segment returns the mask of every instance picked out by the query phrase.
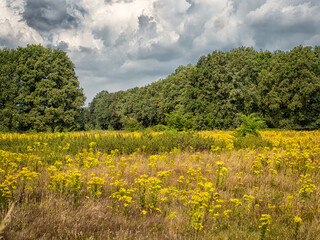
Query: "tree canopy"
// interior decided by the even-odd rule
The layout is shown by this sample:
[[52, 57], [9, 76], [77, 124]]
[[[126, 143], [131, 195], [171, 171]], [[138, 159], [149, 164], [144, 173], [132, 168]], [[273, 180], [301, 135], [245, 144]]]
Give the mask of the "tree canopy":
[[81, 106], [84, 104], [84, 97], [83, 90], [79, 87], [79, 83], [74, 70], [74, 65], [64, 51], [47, 49], [39, 45], [28, 45], [26, 48], [20, 47], [16, 49], [0, 49], [0, 131], [26, 131], [30, 130], [41, 131], [49, 131], [60, 130], [67, 128], [75, 127], [77, 118], [79, 115]]
[[124, 120], [128, 119], [146, 127], [162, 124], [166, 124], [179, 130], [188, 129], [225, 129], [238, 127], [241, 122], [241, 116], [255, 113], [259, 114], [269, 127], [275, 128], [298, 129], [316, 129], [320, 127], [320, 47], [307, 47], [299, 46], [287, 52], [277, 51], [273, 52], [267, 51], [258, 52], [250, 48], [241, 47], [228, 52], [215, 51], [207, 56], [201, 56], [196, 65], [181, 66], [173, 73], [166, 78], [144, 87], [111, 93], [103, 91], [98, 94], [89, 105], [87, 120], [92, 127], [102, 129], [122, 129]]

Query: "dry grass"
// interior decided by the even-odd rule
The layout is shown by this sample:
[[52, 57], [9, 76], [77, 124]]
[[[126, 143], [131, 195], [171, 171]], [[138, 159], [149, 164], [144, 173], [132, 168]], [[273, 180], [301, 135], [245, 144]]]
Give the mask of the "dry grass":
[[[60, 159], [61, 163], [54, 164], [58, 169], [52, 173], [47, 170], [50, 165], [43, 164], [37, 171], [40, 175], [26, 183], [26, 189], [33, 186], [33, 190], [25, 190], [21, 195], [23, 180], [18, 180], [13, 195], [13, 200], [20, 200], [13, 213], [13, 204], [8, 211], [2, 210], [0, 217], [3, 219], [0, 229], [5, 239], [178, 239], [261, 239], [260, 219], [263, 214], [269, 214], [272, 220], [264, 239], [303, 239], [308, 240], [317, 239], [320, 233], [319, 223], [320, 219], [319, 193], [320, 169], [319, 141], [320, 136], [317, 132], [311, 135], [308, 144], [299, 146], [299, 150], [289, 142], [303, 142], [304, 138], [293, 132], [288, 136], [272, 133], [264, 138], [282, 138], [285, 144], [274, 149], [263, 148], [231, 149], [224, 148], [213, 152], [208, 150], [199, 152], [191, 150], [177, 150], [153, 156], [149, 153], [119, 154], [109, 159], [100, 148], [95, 150], [84, 159], [98, 158], [98, 165], [88, 168], [80, 167], [76, 161], [77, 155], [70, 156], [73, 162], [69, 163], [64, 159]], [[56, 176], [61, 173], [65, 173], [74, 168], [79, 170], [83, 187], [79, 187], [76, 202], [71, 188], [64, 191], [55, 187], [47, 188], [52, 180], [51, 176]], [[299, 191], [301, 187], [298, 183], [304, 174], [310, 174], [309, 180], [317, 189], [303, 197]], [[94, 197], [88, 189], [88, 181], [94, 177], [104, 178], [104, 183], [101, 187], [101, 195]], [[122, 188], [132, 190], [131, 196], [133, 201], [126, 209], [123, 200], [109, 197]], [[145, 205], [141, 205], [140, 200], [141, 194], [137, 180], [151, 181], [154, 177], [162, 181], [154, 187], [151, 182], [146, 183]], [[300, 170], [291, 170], [292, 165], [302, 157], [295, 154], [302, 153], [308, 152], [310, 161], [305, 169], [302, 165]], [[257, 168], [260, 173], [254, 173], [252, 167], [259, 157], [269, 160]], [[276, 174], [271, 171], [276, 169], [276, 153], [282, 156]], [[161, 178], [159, 173], [172, 170], [167, 177]], [[295, 216], [301, 217], [302, 222], [297, 225], [293, 220]], [[232, 199], [236, 199], [242, 204], [236, 207]], [[176, 192], [165, 195], [166, 188]], [[44, 162], [45, 157], [39, 152], [38, 157]], [[200, 194], [206, 194], [210, 197], [201, 199]], [[197, 212], [202, 214], [199, 219], [195, 219]], [[220, 162], [225, 169], [224, 171], [218, 167]], [[154, 194], [155, 202], [153, 207], [152, 194]], [[213, 187], [202, 187], [210, 183]], [[36, 167], [29, 167], [30, 172]], [[126, 183], [117, 186], [121, 181]], [[219, 170], [221, 174], [217, 182]], [[184, 180], [179, 184], [182, 176]], [[215, 200], [211, 201], [214, 194]], [[12, 221], [7, 220], [11, 217]]]
[[11, 221], [11, 215], [14, 208], [15, 203], [13, 202], [12, 202], [9, 207], [8, 211], [5, 216], [1, 222], [0, 227], [0, 239], [2, 239], [2, 236], [1, 236], [4, 232], [5, 229], [7, 225], [9, 225]]

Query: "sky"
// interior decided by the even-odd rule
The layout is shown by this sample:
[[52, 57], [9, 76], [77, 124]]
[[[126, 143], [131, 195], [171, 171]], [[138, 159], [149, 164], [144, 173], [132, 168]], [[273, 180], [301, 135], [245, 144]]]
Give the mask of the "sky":
[[320, 45], [320, 0], [314, 0], [134, 0], [0, 0], [0, 48], [16, 48], [20, 46], [24, 47], [28, 44], [38, 44], [55, 49], [65, 50], [74, 64], [77, 76], [87, 98], [86, 105], [90, 102], [96, 94], [103, 90], [111, 92], [144, 86], [160, 79], [165, 78], [181, 65], [195, 64], [199, 58], [216, 50], [221, 51], [228, 51], [242, 46], [251, 47], [258, 51], [263, 50], [273, 51], [278, 50], [287, 51], [299, 45], [308, 46]]

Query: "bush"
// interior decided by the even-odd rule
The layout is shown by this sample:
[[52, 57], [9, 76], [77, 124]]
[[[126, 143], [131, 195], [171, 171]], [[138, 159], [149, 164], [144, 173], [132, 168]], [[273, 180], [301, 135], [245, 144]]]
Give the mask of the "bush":
[[173, 112], [169, 114], [166, 114], [165, 120], [167, 125], [171, 128], [177, 130], [177, 131], [181, 131], [186, 130], [190, 128], [190, 122], [185, 115], [181, 115], [181, 114], [177, 112], [173, 113]]
[[121, 121], [123, 126], [125, 130], [130, 131], [137, 131], [142, 129], [143, 128], [142, 123], [137, 120], [137, 119], [125, 116], [121, 119]]
[[159, 132], [168, 130], [168, 127], [164, 125], [160, 124], [156, 125], [149, 128], [153, 131]]
[[259, 134], [257, 130], [266, 128], [266, 124], [257, 114], [253, 113], [248, 116], [241, 114], [239, 114], [237, 115], [241, 117], [242, 122], [239, 128], [238, 127], [234, 133], [234, 136], [239, 137], [244, 137], [249, 134], [256, 136], [259, 136]]

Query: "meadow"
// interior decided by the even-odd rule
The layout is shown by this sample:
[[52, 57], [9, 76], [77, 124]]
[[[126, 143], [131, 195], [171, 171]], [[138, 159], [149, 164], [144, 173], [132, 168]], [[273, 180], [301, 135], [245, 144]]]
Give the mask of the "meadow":
[[320, 174], [320, 131], [260, 131], [260, 136], [234, 137], [231, 131], [217, 131], [183, 132], [115, 132], [97, 131], [89, 132], [20, 134], [16, 133], [0, 134], [0, 236], [6, 239], [254, 239], [319, 239], [320, 229], [320, 196], [319, 192]]

